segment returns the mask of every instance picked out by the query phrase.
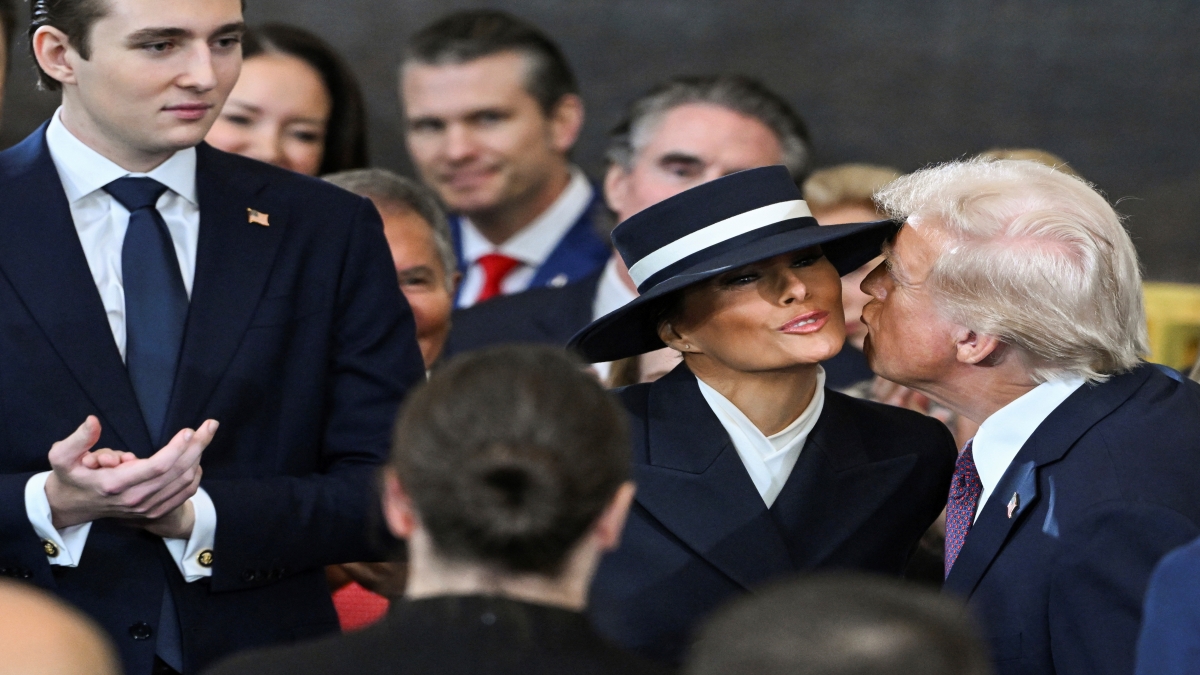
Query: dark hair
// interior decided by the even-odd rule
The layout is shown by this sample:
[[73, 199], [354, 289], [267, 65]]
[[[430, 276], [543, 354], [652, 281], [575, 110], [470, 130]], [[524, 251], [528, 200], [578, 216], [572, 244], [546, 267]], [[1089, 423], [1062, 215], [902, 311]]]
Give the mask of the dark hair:
[[31, 21], [28, 33], [30, 54], [38, 71], [39, 87], [49, 91], [61, 91], [61, 83], [48, 75], [38, 64], [34, 48], [33, 36], [41, 26], [51, 26], [57, 28], [66, 34], [68, 41], [85, 60], [90, 58], [89, 34], [93, 24], [107, 14], [106, 0], [32, 0]]
[[850, 673], [861, 675], [986, 675], [991, 672], [990, 662], [972, 617], [962, 603], [932, 591], [890, 580], [862, 575], [836, 574], [782, 583], [735, 602], [719, 612], [705, 626], [684, 670], [687, 675], [844, 675]]
[[413, 61], [431, 65], [457, 64], [471, 61], [485, 56], [511, 51], [524, 55], [529, 63], [526, 79], [526, 89], [539, 103], [545, 114], [549, 115], [565, 95], [579, 93], [577, 81], [558, 45], [536, 27], [504, 12], [493, 10], [470, 10], [451, 14], [424, 28], [411, 38], [405, 54], [405, 62]]
[[779, 142], [785, 165], [799, 186], [810, 171], [812, 154], [811, 139], [805, 122], [786, 100], [754, 78], [737, 75], [709, 75], [673, 78], [653, 88], [631, 104], [624, 119], [610, 132], [606, 158], [612, 163], [630, 169], [637, 153], [646, 142], [646, 136], [669, 110], [688, 104], [709, 104], [719, 106], [759, 120], [774, 133]]
[[360, 87], [353, 73], [338, 53], [321, 38], [305, 30], [290, 25], [271, 23], [248, 30], [243, 39], [243, 60], [264, 54], [277, 53], [299, 58], [318, 72], [330, 97], [332, 105], [326, 132], [325, 149], [318, 172], [324, 174], [367, 167], [368, 163], [368, 149], [365, 106]]
[[506, 346], [460, 355], [441, 368], [405, 403], [395, 430], [390, 463], [410, 497], [440, 556], [487, 564], [514, 573], [560, 574], [570, 552], [602, 513], [630, 472], [628, 433], [623, 409], [580, 364], [559, 349], [533, 346]]

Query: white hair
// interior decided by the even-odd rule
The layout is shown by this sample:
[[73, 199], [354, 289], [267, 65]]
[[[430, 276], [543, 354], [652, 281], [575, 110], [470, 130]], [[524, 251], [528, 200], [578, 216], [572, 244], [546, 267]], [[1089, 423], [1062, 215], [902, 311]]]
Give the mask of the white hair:
[[881, 190], [875, 197], [877, 205], [890, 216], [915, 227], [937, 227], [949, 240], [926, 281], [945, 317], [976, 332], [995, 336], [1020, 351], [1037, 383], [1072, 373], [1094, 382], [1134, 368], [1149, 349], [1137, 252], [1118, 214], [1088, 182], [1032, 161], [975, 159], [938, 165], [901, 177]]

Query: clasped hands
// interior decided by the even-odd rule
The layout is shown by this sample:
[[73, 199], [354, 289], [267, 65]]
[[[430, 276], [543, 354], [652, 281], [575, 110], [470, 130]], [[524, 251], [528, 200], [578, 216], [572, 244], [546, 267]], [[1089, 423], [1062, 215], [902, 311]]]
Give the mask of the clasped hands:
[[103, 518], [117, 518], [163, 538], [190, 538], [195, 518], [190, 499], [197, 491], [201, 478], [200, 457], [217, 430], [219, 422], [209, 419], [196, 430], [182, 429], [165, 446], [150, 457], [142, 459], [131, 453], [104, 448], [92, 451], [101, 434], [101, 424], [95, 416], [90, 416], [69, 437], [54, 444], [48, 454], [52, 470], [45, 487], [55, 529], [59, 529]]

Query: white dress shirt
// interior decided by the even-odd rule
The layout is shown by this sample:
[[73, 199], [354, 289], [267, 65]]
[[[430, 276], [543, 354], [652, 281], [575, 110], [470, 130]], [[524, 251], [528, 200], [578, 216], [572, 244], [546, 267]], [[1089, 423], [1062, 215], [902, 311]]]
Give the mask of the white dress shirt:
[[1019, 451], [1047, 417], [1085, 382], [1083, 378], [1072, 376], [1043, 383], [1000, 409], [985, 420], [972, 440], [972, 453], [982, 486], [982, 490], [975, 513], [976, 520], [1000, 480]]
[[[196, 186], [196, 153], [193, 147], [179, 152], [147, 174], [135, 174], [123, 169], [76, 138], [62, 123], [60, 110], [55, 113], [46, 133], [47, 144], [65, 192], [76, 229], [105, 310], [117, 349], [124, 360], [126, 348], [125, 312], [121, 265], [121, 253], [130, 213], [101, 188], [124, 176], [148, 176], [168, 187], [156, 205], [172, 237], [185, 288], [190, 298], [194, 280], [200, 217]], [[51, 472], [43, 472], [32, 477], [26, 484], [25, 500], [28, 517], [39, 537], [56, 545], [59, 555], [49, 558], [50, 564], [71, 567], [79, 565], [91, 526], [90, 522], [58, 530], [53, 527], [45, 485]], [[211, 576], [211, 568], [198, 564], [199, 553], [212, 549], [215, 540], [216, 512], [212, 500], [202, 488], [190, 499], [196, 516], [190, 539], [163, 539], [183, 575], [188, 582]]]
[[[592, 319], [596, 320], [626, 305], [638, 296], [637, 292], [629, 288], [621, 276], [614, 258], [610, 258], [601, 274], [593, 304]], [[607, 382], [611, 370], [612, 362], [593, 363], [592, 367], [603, 382]]]
[[462, 252], [467, 269], [462, 284], [458, 305], [462, 309], [474, 304], [483, 287], [485, 276], [477, 261], [486, 254], [497, 253], [517, 260], [521, 263], [508, 274], [501, 283], [501, 291], [506, 295], [526, 290], [536, 274], [537, 269], [545, 262], [561, 240], [585, 212], [592, 202], [594, 190], [584, 173], [572, 165], [569, 184], [551, 206], [511, 238], [498, 246], [491, 243], [470, 220], [464, 217], [460, 219]]
[[702, 380], [696, 378], [702, 395], [729, 435], [737, 452], [766, 506], [770, 508], [784, 487], [809, 435], [820, 417], [824, 402], [825, 371], [818, 366], [816, 389], [810, 404], [787, 428], [769, 437], [764, 435], [735, 405]]

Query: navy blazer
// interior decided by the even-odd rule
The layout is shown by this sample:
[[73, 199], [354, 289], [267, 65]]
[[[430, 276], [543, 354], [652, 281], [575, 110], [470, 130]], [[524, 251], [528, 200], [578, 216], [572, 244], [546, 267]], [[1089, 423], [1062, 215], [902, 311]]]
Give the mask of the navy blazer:
[[602, 270], [566, 286], [534, 288], [513, 295], [497, 297], [464, 309], [454, 310], [451, 321], [451, 331], [444, 349], [444, 357], [502, 344], [519, 343], [531, 343], [565, 347], [572, 336], [592, 321], [594, 301], [602, 274]]
[[956, 456], [952, 435], [942, 423], [914, 412], [855, 399], [827, 389], [824, 409], [779, 497], [768, 510], [728, 436], [698, 388], [696, 377], [682, 364], [656, 383], [636, 385], [618, 391], [630, 415], [636, 497], [619, 549], [604, 558], [592, 588], [589, 612], [598, 630], [618, 644], [656, 660], [678, 663], [700, 621], [720, 604], [778, 577], [819, 569], [849, 569], [900, 576], [913, 549], [944, 506]]
[[[104, 429], [98, 446], [124, 449], [144, 458], [155, 452], [77, 234], [62, 186], [46, 146], [44, 128], [0, 155], [0, 442], [0, 571], [50, 589], [91, 615], [111, 634], [129, 674], [151, 672], [163, 590], [170, 583], [182, 626], [184, 670], [191, 674], [218, 657], [248, 647], [295, 640], [338, 628], [322, 566], [380, 556], [367, 534], [375, 468], [385, 459], [394, 415], [405, 393], [424, 373], [411, 314], [400, 293], [377, 211], [366, 200], [322, 182], [202, 146], [197, 147], [197, 183], [201, 219], [194, 285], [168, 421], [169, 429], [192, 427], [211, 417], [222, 425], [202, 458], [202, 484], [216, 506], [217, 524], [212, 578], [186, 584], [160, 538], [104, 518], [93, 523], [79, 567], [51, 567], [25, 512], [24, 485], [34, 473], [48, 470], [47, 450], [94, 413]], [[249, 222], [248, 208], [269, 214], [269, 227]]]
[[1144, 615], [1137, 647], [1137, 660], [1136, 675], [1194, 675], [1200, 671], [1200, 538], [1190, 544], [1171, 553], [1160, 562], [1153, 574], [1146, 596]]
[[[548, 257], [537, 269], [527, 289], [556, 287], [579, 280], [593, 273], [601, 271], [611, 254], [611, 245], [607, 240], [602, 224], [606, 215], [606, 209], [600, 188], [593, 186], [593, 198], [586, 209], [559, 241]], [[459, 270], [465, 276], [468, 271], [462, 248], [462, 224], [460, 216], [452, 215], [449, 219], [451, 236]], [[459, 300], [456, 294], [456, 307]]]
[[[1132, 671], [1143, 597], [1154, 565], [1168, 552], [1200, 534], [1200, 386], [1171, 378], [1149, 365], [1094, 385], [1084, 385], [1048, 416], [1015, 457], [973, 525], [943, 589], [968, 598], [989, 637], [998, 675], [1129, 675]], [[1017, 506], [1010, 518], [1007, 507], [1016, 494]]]

